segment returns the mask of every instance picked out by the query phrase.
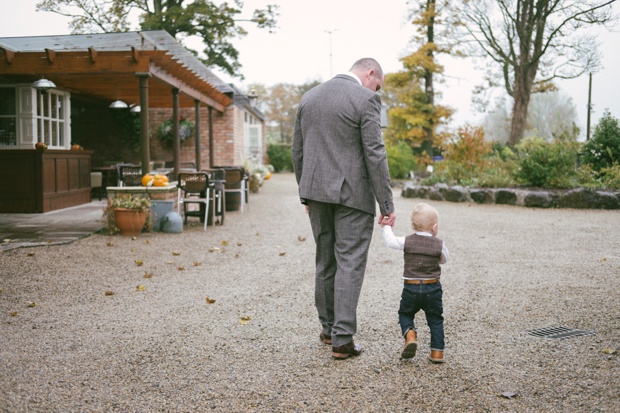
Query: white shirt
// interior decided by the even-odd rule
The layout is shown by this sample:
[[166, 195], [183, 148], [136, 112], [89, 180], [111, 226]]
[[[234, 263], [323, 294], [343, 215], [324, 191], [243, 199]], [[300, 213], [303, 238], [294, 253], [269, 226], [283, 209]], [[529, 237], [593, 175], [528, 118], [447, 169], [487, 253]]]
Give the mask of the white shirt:
[[360, 78], [355, 74], [352, 72], [347, 72], [342, 74], [349, 76], [353, 78], [361, 85], [363, 85]]

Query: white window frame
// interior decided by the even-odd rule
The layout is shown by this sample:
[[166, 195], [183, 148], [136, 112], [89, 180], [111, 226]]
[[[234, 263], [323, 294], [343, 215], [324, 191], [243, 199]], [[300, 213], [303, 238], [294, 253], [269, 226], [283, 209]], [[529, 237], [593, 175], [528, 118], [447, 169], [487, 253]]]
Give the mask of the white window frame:
[[[71, 145], [70, 108], [70, 93], [58, 90], [50, 90], [43, 94], [34, 89], [29, 85], [5, 85], [16, 89], [16, 145], [2, 146], [3, 149], [33, 149], [37, 142], [42, 141], [48, 145], [48, 149], [70, 149]], [[56, 106], [51, 105], [55, 98]], [[47, 105], [47, 111], [43, 110], [39, 111], [39, 108], [45, 109]]]

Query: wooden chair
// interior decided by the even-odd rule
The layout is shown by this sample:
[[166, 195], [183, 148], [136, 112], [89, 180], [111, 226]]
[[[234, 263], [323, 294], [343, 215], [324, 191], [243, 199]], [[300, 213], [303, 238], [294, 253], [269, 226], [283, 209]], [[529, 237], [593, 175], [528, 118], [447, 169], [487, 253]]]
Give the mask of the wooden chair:
[[141, 186], [142, 174], [142, 170], [141, 166], [131, 165], [122, 165], [119, 167], [118, 178], [119, 182], [119, 186]]
[[[197, 216], [204, 220], [204, 230], [206, 231], [208, 220], [210, 193], [211, 187], [208, 174], [203, 172], [197, 172], [193, 173], [179, 173], [178, 178], [178, 202], [179, 214], [181, 203], [183, 206], [184, 221], [187, 226], [187, 216]], [[188, 211], [187, 206], [193, 203], [200, 204], [200, 211]]]
[[206, 169], [201, 171], [208, 174], [210, 182], [213, 184], [213, 190], [211, 198], [213, 202], [212, 207], [213, 212], [212, 215], [214, 224], [215, 217], [218, 217], [220, 226], [224, 224], [226, 206], [225, 193], [226, 173], [224, 169]]
[[103, 176], [102, 172], [91, 172], [90, 174], [91, 186], [91, 191], [92, 195], [97, 194], [98, 196], [99, 201], [101, 201], [101, 194], [102, 190]]
[[[215, 166], [216, 169], [224, 169], [226, 173], [225, 192], [227, 194], [239, 194], [240, 200], [240, 209], [243, 214], [244, 208], [248, 201], [248, 178], [243, 167], [229, 166]], [[227, 196], [226, 203], [226, 210], [231, 211], [236, 210], [236, 202], [231, 199], [233, 198]]]

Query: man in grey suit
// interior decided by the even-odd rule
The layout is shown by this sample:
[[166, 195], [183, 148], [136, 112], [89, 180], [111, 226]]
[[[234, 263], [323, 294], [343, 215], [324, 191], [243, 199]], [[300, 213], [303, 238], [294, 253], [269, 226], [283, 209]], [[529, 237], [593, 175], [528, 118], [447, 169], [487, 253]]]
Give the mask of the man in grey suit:
[[364, 276], [377, 202], [381, 213], [379, 222], [393, 226], [395, 215], [385, 148], [381, 135], [380, 122], [381, 100], [377, 93], [383, 82], [383, 72], [377, 61], [368, 57], [356, 61], [348, 73], [339, 75], [307, 92], [302, 98], [297, 113], [292, 151], [293, 161], [301, 201], [307, 208], [316, 245], [315, 303], [322, 328], [320, 339], [326, 344], [332, 344], [332, 358], [343, 359], [361, 354], [362, 348], [354, 344], [353, 337], [357, 330], [356, 311]]

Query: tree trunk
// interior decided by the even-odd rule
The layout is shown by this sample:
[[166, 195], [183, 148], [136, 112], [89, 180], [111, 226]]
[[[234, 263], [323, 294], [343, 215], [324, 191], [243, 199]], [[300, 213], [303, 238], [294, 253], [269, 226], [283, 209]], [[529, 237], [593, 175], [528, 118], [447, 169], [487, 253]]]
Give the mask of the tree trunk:
[[[425, 86], [427, 99], [427, 103], [434, 109], [434, 95], [433, 76], [433, 72], [427, 69], [425, 71]], [[427, 10], [432, 10], [433, 16], [429, 20], [427, 28], [427, 43], [434, 43], [434, 22], [435, 4], [435, 0], [427, 0]], [[433, 146], [434, 126], [432, 123], [432, 116], [431, 121], [426, 132], [427, 134], [427, 138], [430, 150], [429, 156], [433, 157]], [[433, 53], [430, 49], [427, 54], [431, 60], [434, 58]]]

